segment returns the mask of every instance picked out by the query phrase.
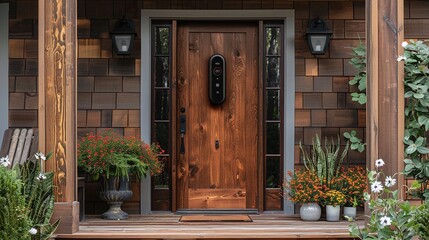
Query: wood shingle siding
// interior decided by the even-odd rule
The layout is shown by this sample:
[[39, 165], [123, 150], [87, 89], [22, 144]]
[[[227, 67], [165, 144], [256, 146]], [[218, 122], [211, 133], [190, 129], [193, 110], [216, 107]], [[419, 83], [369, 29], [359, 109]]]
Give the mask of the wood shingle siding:
[[[356, 46], [361, 41], [365, 42], [365, 0], [348, 1], [234, 0], [129, 0], [125, 1], [107, 0], [79, 0], [77, 6], [78, 63], [77, 70], [78, 77], [77, 81], [78, 133], [80, 137], [91, 131], [99, 133], [111, 127], [120, 134], [140, 136], [140, 57], [140, 12], [141, 8], [179, 9], [295, 9], [295, 104], [296, 144], [302, 139], [307, 148], [311, 143], [311, 138], [317, 133], [323, 137], [340, 135], [346, 130], [355, 129], [364, 136], [366, 110], [350, 100], [350, 93], [357, 88], [349, 88], [348, 81], [357, 72], [349, 63], [352, 46]], [[37, 56], [37, 0], [15, 0], [10, 2], [9, 41], [9, 102], [10, 127], [37, 127]], [[404, 14], [405, 18], [405, 38], [429, 38], [429, 1], [410, 0], [405, 2]], [[135, 20], [137, 34], [135, 49], [130, 56], [118, 56], [112, 52], [112, 44], [109, 32], [113, 29], [114, 23], [124, 15]], [[321, 56], [310, 55], [305, 35], [308, 20], [317, 16], [322, 17], [333, 32], [331, 44], [328, 52]], [[364, 164], [364, 155], [350, 152], [347, 160], [354, 164]], [[299, 164], [300, 151], [295, 148], [295, 162]], [[134, 202], [129, 208], [137, 207]]]
[[38, 128], [37, 124], [38, 120], [37, 115], [37, 110], [15, 110], [11, 109], [10, 111], [9, 109], [9, 127], [12, 128], [18, 128], [27, 127]]

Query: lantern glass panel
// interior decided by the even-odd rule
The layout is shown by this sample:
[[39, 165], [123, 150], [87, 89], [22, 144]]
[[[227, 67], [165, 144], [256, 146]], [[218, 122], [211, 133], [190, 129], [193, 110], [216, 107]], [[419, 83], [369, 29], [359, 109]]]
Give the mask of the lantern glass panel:
[[318, 53], [319, 52], [324, 52], [325, 50], [326, 45], [327, 37], [326, 35], [310, 35], [310, 39], [313, 51], [314, 52]]
[[130, 45], [132, 37], [131, 35], [116, 35], [114, 36], [115, 44], [119, 52], [128, 52], [130, 48]]

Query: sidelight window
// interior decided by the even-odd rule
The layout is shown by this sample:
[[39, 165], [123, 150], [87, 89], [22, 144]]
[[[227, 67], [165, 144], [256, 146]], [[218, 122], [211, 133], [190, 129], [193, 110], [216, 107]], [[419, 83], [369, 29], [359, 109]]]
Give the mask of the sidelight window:
[[283, 176], [282, 172], [283, 166], [283, 154], [282, 150], [283, 142], [282, 134], [283, 124], [283, 71], [281, 66], [283, 61], [282, 47], [283, 26], [280, 24], [264, 24], [264, 48], [263, 65], [264, 93], [265, 129], [265, 197], [265, 210], [278, 210], [282, 209], [282, 201], [280, 188], [282, 183]]
[[164, 171], [159, 175], [152, 178], [152, 210], [171, 210], [171, 138], [170, 134], [171, 122], [171, 112], [170, 108], [171, 104], [171, 24], [153, 24], [152, 27], [152, 98], [152, 136], [153, 142], [157, 142], [165, 152], [159, 156], [160, 160], [164, 163]]

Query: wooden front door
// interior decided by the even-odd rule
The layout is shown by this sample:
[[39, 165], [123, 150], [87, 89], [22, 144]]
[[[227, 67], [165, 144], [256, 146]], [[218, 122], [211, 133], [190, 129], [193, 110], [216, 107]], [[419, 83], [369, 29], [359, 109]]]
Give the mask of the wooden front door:
[[[177, 164], [177, 209], [257, 209], [258, 189], [258, 164], [257, 157], [260, 138], [258, 134], [260, 102], [258, 74], [258, 27], [256, 23], [189, 23], [179, 23], [177, 42], [177, 133], [176, 146], [178, 159]], [[225, 101], [220, 104], [213, 104], [209, 99], [209, 60], [215, 53], [224, 56], [226, 73], [225, 84]], [[184, 121], [186, 126], [185, 132], [181, 135], [180, 126]]]

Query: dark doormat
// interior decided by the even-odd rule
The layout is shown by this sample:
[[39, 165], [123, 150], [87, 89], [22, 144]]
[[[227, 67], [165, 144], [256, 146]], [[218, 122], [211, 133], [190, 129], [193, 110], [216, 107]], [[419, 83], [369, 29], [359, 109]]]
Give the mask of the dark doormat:
[[181, 216], [180, 221], [181, 222], [252, 222], [252, 219], [247, 215], [183, 215], [185, 216]]

